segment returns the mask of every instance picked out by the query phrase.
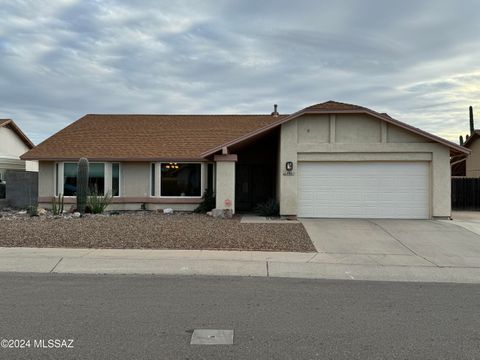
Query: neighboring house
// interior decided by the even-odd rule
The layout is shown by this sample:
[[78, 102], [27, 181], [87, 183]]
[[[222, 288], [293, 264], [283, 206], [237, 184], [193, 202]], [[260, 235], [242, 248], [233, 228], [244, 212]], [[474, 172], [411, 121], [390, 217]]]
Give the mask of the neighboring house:
[[460, 136], [460, 144], [471, 151], [470, 155], [459, 155], [452, 157], [451, 162], [452, 172], [452, 176], [459, 177], [463, 177], [476, 178], [480, 177], [480, 140], [480, 130], [475, 130], [473, 110], [472, 105], [469, 108], [469, 120], [470, 134], [465, 136], [467, 137], [464, 143], [463, 138], [464, 137]]
[[20, 156], [30, 149], [34, 147], [33, 143], [27, 137], [11, 119], [0, 119], [0, 180], [4, 182], [5, 178], [6, 170], [11, 169], [33, 171], [38, 171], [38, 163], [35, 161], [29, 161], [21, 160]]
[[359, 106], [330, 101], [308, 107], [289, 115], [279, 115], [276, 110], [270, 115], [86, 115], [23, 155], [22, 160], [39, 160], [39, 203], [47, 207], [54, 195], [65, 194], [67, 203], [73, 203], [76, 190], [76, 163], [81, 156], [90, 159], [90, 186], [101, 192], [111, 192], [115, 196], [110, 209], [156, 209], [169, 207], [180, 210], [193, 210], [201, 200], [203, 192], [208, 188], [216, 193], [216, 208], [237, 211], [251, 211], [257, 203], [273, 198], [279, 201], [281, 215], [305, 217], [363, 218], [425, 218], [450, 216], [450, 156], [470, 153], [465, 148], [394, 119], [387, 115]]

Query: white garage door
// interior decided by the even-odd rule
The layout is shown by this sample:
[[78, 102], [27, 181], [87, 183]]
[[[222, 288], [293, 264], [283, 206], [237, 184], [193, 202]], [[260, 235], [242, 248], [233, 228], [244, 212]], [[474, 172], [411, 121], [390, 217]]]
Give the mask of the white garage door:
[[429, 167], [427, 162], [304, 162], [298, 164], [298, 217], [352, 218], [393, 218], [422, 219], [429, 218]]

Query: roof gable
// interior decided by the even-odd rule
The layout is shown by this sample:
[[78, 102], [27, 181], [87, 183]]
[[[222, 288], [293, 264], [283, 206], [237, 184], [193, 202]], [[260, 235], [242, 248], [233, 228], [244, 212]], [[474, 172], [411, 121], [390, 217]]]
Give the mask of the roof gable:
[[29, 149], [33, 149], [34, 145], [31, 141], [21, 130], [15, 123], [13, 120], [9, 119], [0, 119], [0, 128], [2, 127], [6, 127], [11, 129], [21, 140]]
[[202, 156], [209, 156], [226, 147], [236, 144], [282, 124], [306, 114], [366, 114], [389, 123], [418, 135], [425, 137], [433, 142], [437, 142], [450, 148], [451, 155], [462, 154], [468, 154], [471, 152], [464, 147], [412, 126], [395, 119], [385, 113], [379, 113], [373, 110], [361, 106], [333, 101], [330, 101], [310, 106], [303, 109], [288, 116], [282, 118], [273, 123], [265, 125], [263, 128], [255, 130], [236, 139], [231, 142], [222, 144], [202, 154]]

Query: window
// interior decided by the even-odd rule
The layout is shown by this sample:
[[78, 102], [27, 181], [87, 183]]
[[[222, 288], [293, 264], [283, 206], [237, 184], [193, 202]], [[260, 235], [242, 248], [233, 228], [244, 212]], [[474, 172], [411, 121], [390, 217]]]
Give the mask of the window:
[[151, 196], [155, 196], [156, 192], [155, 191], [155, 172], [156, 168], [155, 163], [152, 163], [151, 166], [151, 172], [150, 177], [151, 175], [150, 188], [150, 194]]
[[89, 177], [88, 186], [90, 194], [104, 195], [104, 191], [105, 179], [104, 175], [105, 171], [105, 167], [103, 163], [90, 163], [89, 168]]
[[112, 196], [119, 196], [120, 194], [120, 167], [119, 163], [113, 163], [112, 166]]
[[[104, 187], [105, 183], [104, 178], [104, 174], [105, 172], [103, 163], [90, 163], [89, 168], [89, 175], [88, 188], [90, 193], [95, 193], [98, 195], [104, 195]], [[78, 163], [64, 163], [63, 174], [64, 172], [63, 181], [63, 196], [76, 196], [77, 190], [77, 181]]]
[[66, 196], [76, 196], [77, 188], [77, 170], [78, 166], [77, 163], [64, 163], [64, 167], [63, 188], [63, 195]]
[[161, 163], [161, 196], [201, 196], [201, 164], [164, 163]]

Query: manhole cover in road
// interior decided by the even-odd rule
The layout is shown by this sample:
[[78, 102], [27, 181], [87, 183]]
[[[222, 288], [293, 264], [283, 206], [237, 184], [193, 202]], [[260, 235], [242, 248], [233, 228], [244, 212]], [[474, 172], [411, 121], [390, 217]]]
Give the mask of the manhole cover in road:
[[232, 330], [225, 330], [203, 329], [195, 329], [192, 335], [190, 345], [233, 345], [233, 341], [234, 331]]

